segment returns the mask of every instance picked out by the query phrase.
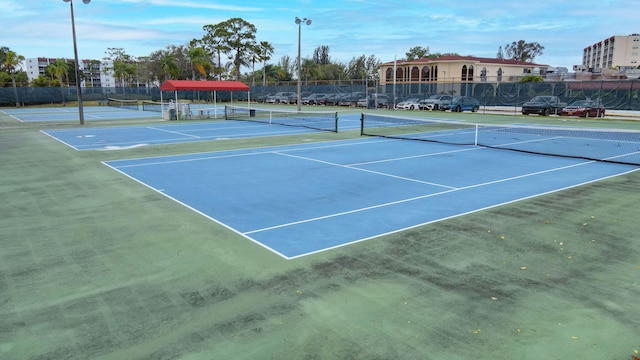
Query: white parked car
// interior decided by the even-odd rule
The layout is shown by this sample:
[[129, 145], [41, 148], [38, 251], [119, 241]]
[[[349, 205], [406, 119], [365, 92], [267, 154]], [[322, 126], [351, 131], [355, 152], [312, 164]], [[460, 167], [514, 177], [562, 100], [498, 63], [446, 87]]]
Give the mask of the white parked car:
[[426, 99], [421, 101], [419, 106], [420, 110], [438, 110], [442, 109], [443, 105], [449, 104], [452, 99], [452, 95], [441, 95], [435, 94], [437, 95], [433, 95]]
[[405, 100], [396, 104], [395, 108], [398, 109], [410, 110], [414, 110], [419, 108], [419, 100], [414, 98], [406, 100]]

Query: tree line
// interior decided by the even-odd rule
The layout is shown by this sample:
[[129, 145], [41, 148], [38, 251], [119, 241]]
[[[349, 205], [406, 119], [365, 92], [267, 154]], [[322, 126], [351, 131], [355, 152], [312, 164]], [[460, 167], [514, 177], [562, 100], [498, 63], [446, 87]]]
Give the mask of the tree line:
[[[271, 62], [275, 47], [270, 42], [256, 40], [257, 27], [241, 18], [232, 18], [223, 22], [203, 26], [203, 36], [181, 45], [169, 45], [146, 56], [133, 57], [122, 48], [108, 48], [103, 59], [109, 65], [105, 68], [100, 61], [92, 61], [80, 76], [90, 79], [89, 73], [101, 70], [112, 72], [118, 86], [136, 86], [140, 84], [150, 85], [172, 79], [196, 79], [239, 80], [251, 85], [276, 83], [290, 81], [298, 76], [297, 59], [284, 55], [276, 63]], [[375, 55], [354, 56], [348, 63], [332, 60], [329, 46], [324, 45], [316, 48], [311, 57], [301, 59], [300, 78], [307, 83], [316, 81], [377, 79], [380, 61]], [[19, 68], [24, 58], [6, 47], [0, 47], [0, 86], [18, 86], [59, 87], [75, 85], [74, 61], [59, 59], [45, 68], [46, 73], [29, 83], [25, 72]], [[545, 49], [541, 45], [521, 40], [506, 46], [507, 57], [530, 62]], [[451, 54], [430, 53], [428, 47], [415, 46], [406, 53], [406, 60], [437, 57]], [[497, 57], [504, 57], [501, 47]]]

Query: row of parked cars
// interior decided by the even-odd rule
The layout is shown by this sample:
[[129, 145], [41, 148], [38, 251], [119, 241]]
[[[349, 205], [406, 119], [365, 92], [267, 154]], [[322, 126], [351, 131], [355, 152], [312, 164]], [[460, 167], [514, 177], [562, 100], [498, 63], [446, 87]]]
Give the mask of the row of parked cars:
[[[556, 96], [536, 96], [522, 105], [522, 115], [536, 114], [547, 116], [553, 114], [564, 116], [605, 117], [605, 109], [599, 100], [580, 100], [570, 104], [563, 102]], [[367, 108], [389, 108], [393, 101], [386, 94], [368, 94], [358, 92], [348, 93], [326, 94], [320, 93], [304, 94], [301, 100], [304, 105], [336, 106], [345, 106]], [[396, 103], [395, 109], [412, 110], [449, 110], [455, 112], [467, 111], [476, 112], [480, 109], [480, 101], [470, 96], [456, 96], [444, 94], [435, 94], [425, 99], [409, 98]], [[280, 92], [275, 94], [257, 98], [259, 102], [278, 104], [297, 104], [297, 96], [296, 92]]]
[[556, 96], [536, 96], [522, 105], [522, 115], [536, 114], [546, 116], [553, 114], [557, 115], [566, 116], [591, 117], [605, 117], [605, 108], [599, 99], [591, 100], [593, 99], [580, 100], [576, 101], [570, 105], [562, 101]]
[[[594, 100], [590, 99], [576, 101], [571, 104], [564, 103], [556, 96], [536, 96], [522, 105], [522, 115], [536, 114], [547, 116], [553, 114], [563, 116], [594, 117], [605, 117], [605, 108], [599, 99]], [[425, 100], [409, 99], [401, 102], [396, 105], [396, 109], [418, 110], [450, 110], [454, 112], [467, 111], [475, 112], [479, 110], [480, 102], [476, 99], [469, 96], [454, 96], [441, 94], [439, 95], [433, 95]]]
[[402, 101], [395, 105], [395, 109], [416, 110], [450, 110], [454, 112], [469, 111], [475, 112], [479, 110], [480, 104], [478, 100], [469, 96], [455, 96], [443, 94], [437, 94], [429, 97], [429, 98], [421, 100], [415, 98]]
[[[309, 105], [343, 106], [356, 106], [359, 99], [364, 98], [364, 93], [349, 93], [327, 94], [319, 93], [303, 94], [301, 98], [302, 104]], [[275, 94], [263, 96], [259, 96], [255, 99], [259, 102], [274, 104], [297, 104], [297, 93], [293, 92], [279, 92]]]

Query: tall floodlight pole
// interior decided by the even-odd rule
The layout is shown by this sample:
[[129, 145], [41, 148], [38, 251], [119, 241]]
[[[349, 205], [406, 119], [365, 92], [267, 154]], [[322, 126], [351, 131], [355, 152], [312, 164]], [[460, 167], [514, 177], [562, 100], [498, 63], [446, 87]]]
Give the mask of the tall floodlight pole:
[[298, 26], [298, 50], [297, 65], [298, 69], [297, 90], [297, 111], [300, 112], [301, 110], [301, 52], [301, 24], [304, 23], [307, 25], [310, 25], [312, 21], [306, 18], [302, 19], [296, 17], [295, 22]]
[[[79, 67], [80, 67], [78, 55], [77, 46], [75, 26], [73, 6], [73, 0], [62, 0], [65, 2], [69, 2], [71, 11], [71, 19], [73, 39], [74, 50], [75, 64], [76, 88], [77, 92], [77, 99], [79, 111], [79, 117], [80, 125], [84, 125], [84, 116], [82, 99], [80, 74]], [[91, 0], [81, 0], [85, 4], [89, 4]]]

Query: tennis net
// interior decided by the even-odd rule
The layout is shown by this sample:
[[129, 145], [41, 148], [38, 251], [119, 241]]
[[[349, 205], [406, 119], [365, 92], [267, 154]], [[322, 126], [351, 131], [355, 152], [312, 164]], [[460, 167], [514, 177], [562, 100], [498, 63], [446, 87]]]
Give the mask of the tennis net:
[[159, 102], [146, 100], [142, 100], [142, 110], [145, 111], [149, 111], [162, 112], [163, 110], [167, 110], [169, 106], [169, 103], [165, 102]]
[[124, 108], [134, 110], [138, 110], [138, 100], [126, 100], [122, 99], [108, 98], [107, 101], [107, 105], [113, 107]]
[[298, 112], [282, 110], [260, 109], [225, 105], [225, 120], [242, 120], [281, 125], [299, 127], [303, 127], [318, 130], [338, 132], [338, 116], [337, 112], [316, 112], [306, 111]]
[[613, 129], [601, 129], [553, 126], [485, 125], [440, 120], [407, 118], [374, 114], [361, 114], [361, 135], [435, 142], [449, 144], [476, 146], [537, 154], [577, 158], [589, 160], [636, 165], [640, 165], [640, 131]]

